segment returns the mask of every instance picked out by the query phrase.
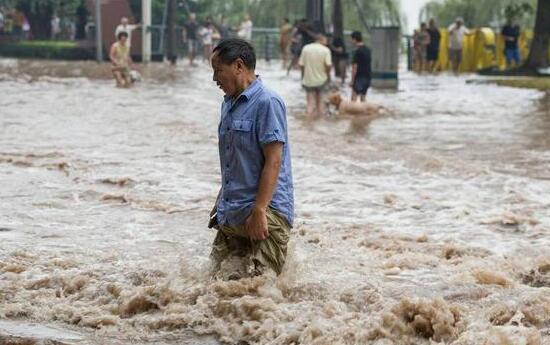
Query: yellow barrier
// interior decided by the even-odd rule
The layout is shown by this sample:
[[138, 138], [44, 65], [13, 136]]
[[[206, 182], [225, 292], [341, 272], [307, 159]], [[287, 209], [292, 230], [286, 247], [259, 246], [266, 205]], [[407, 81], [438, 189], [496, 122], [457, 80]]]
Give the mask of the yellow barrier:
[[[475, 72], [482, 69], [493, 67], [497, 67], [502, 70], [506, 68], [506, 63], [504, 53], [504, 41], [500, 33], [496, 34], [491, 28], [481, 28], [479, 29], [471, 29], [470, 34], [465, 36], [463, 41], [462, 62], [459, 70], [461, 73], [470, 72]], [[449, 34], [447, 29], [440, 29], [441, 37], [439, 55], [436, 67], [439, 70], [451, 70], [449, 58]], [[533, 32], [529, 30], [525, 30], [521, 32], [518, 43], [522, 61], [528, 56], [530, 44], [533, 38]]]

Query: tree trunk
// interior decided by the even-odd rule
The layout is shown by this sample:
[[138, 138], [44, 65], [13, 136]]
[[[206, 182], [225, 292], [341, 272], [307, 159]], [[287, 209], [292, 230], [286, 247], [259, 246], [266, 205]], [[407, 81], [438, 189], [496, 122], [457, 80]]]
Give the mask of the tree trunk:
[[306, 11], [307, 19], [311, 24], [314, 31], [321, 33], [325, 33], [324, 26], [324, 0], [307, 0], [306, 5]]
[[177, 45], [176, 38], [176, 17], [177, 5], [176, 0], [168, 0], [168, 7], [167, 28], [168, 32], [167, 43], [167, 59], [174, 65], [176, 64], [177, 56], [176, 49]]
[[334, 28], [333, 37], [344, 38], [343, 18], [342, 1], [340, 0], [333, 0], [333, 12], [332, 19]]
[[76, 11], [76, 30], [75, 39], [78, 40], [82, 40], [86, 39], [86, 28], [87, 20], [89, 13], [83, 0], [80, 4]]
[[523, 67], [530, 70], [535, 70], [539, 68], [543, 68], [548, 66], [549, 45], [550, 37], [550, 0], [538, 0], [535, 28], [533, 41], [532, 41], [529, 55]]
[[32, 37], [35, 39], [49, 39], [51, 36], [51, 20], [53, 13], [53, 7], [51, 3], [42, 4], [38, 5], [33, 9], [29, 1], [19, 1], [17, 8], [22, 11], [27, 19], [29, 23], [31, 31]]
[[[333, 34], [333, 40], [336, 41], [337, 39], [343, 41], [344, 37], [343, 22], [343, 17], [342, 4], [341, 0], [332, 0], [332, 12]], [[342, 70], [339, 62], [341, 58], [337, 54], [333, 62], [335, 74], [338, 77], [342, 77], [342, 75], [345, 71]], [[335, 42], [330, 42], [331, 45]]]

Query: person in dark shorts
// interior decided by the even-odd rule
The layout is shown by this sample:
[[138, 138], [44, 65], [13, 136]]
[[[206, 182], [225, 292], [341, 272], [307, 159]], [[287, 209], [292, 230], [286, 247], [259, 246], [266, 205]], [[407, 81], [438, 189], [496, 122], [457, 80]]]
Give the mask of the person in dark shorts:
[[353, 55], [352, 64], [352, 79], [351, 83], [352, 89], [352, 101], [356, 101], [359, 95], [361, 103], [366, 101], [366, 95], [371, 82], [371, 51], [363, 42], [362, 34], [358, 31], [354, 31], [351, 35], [351, 39], [353, 44], [356, 49]]
[[332, 39], [332, 43], [330, 47], [332, 54], [333, 63], [335, 71], [335, 75], [341, 78], [342, 85], [345, 85], [348, 56], [345, 45], [344, 38], [336, 36]]
[[429, 22], [428, 32], [430, 37], [430, 42], [427, 48], [427, 60], [428, 64], [427, 69], [430, 72], [434, 72], [436, 67], [437, 62], [439, 57], [439, 53], [441, 36], [439, 29], [433, 17]]
[[501, 33], [505, 43], [505, 50], [504, 50], [506, 61], [506, 65], [508, 69], [514, 65], [518, 66], [520, 62], [520, 54], [519, 50], [518, 43], [520, 32], [520, 28], [518, 25], [514, 24], [512, 19], [508, 19], [506, 25], [502, 29]]
[[183, 33], [184, 41], [186, 41], [188, 45], [188, 50], [189, 64], [193, 66], [194, 64], [194, 59], [198, 51], [199, 44], [198, 41], [198, 36], [199, 24], [196, 18], [196, 14], [192, 12], [189, 17], [189, 19], [185, 24], [183, 29]]

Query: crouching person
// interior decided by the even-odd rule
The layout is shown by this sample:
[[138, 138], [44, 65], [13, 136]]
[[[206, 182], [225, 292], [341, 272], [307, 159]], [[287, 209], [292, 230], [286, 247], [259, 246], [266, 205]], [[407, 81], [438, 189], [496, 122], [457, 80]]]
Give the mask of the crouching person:
[[117, 87], [131, 87], [132, 81], [130, 74], [130, 67], [132, 63], [130, 52], [130, 48], [127, 41], [128, 39], [128, 33], [122, 30], [117, 36], [117, 42], [113, 43], [111, 47], [109, 56], [112, 64], [112, 73], [115, 78]]

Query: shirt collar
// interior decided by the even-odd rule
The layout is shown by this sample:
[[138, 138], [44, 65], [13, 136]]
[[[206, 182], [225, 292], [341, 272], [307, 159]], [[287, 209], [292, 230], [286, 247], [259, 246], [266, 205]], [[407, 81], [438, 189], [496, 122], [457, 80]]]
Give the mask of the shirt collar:
[[[236, 103], [239, 99], [243, 98], [247, 100], [247, 102], [251, 98], [252, 98], [254, 94], [260, 90], [262, 86], [262, 82], [260, 76], [256, 74], [256, 79], [235, 99], [234, 103]], [[225, 102], [229, 102], [233, 99], [228, 95], [224, 96], [224, 100]]]

